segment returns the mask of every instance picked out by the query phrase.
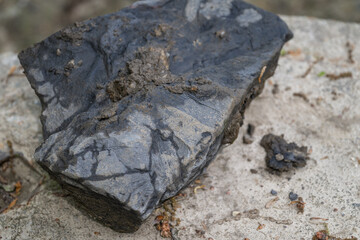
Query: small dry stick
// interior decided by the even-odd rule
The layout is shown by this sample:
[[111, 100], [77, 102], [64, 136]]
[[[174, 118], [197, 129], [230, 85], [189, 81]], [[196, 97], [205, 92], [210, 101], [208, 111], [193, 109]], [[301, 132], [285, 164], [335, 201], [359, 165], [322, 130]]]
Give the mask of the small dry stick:
[[264, 66], [261, 71], [259, 78], [258, 77], [259, 83], [261, 83], [262, 78], [266, 70], [267, 66]]
[[354, 58], [353, 60], [353, 55], [354, 45], [349, 42], [348, 43], [347, 41], [346, 46], [348, 50], [348, 62], [352, 64], [355, 63]]
[[318, 63], [323, 60], [323, 57], [319, 57], [321, 58], [317, 58], [314, 62], [312, 62], [304, 74], [299, 77], [304, 78], [305, 78], [311, 71], [314, 66]]
[[30, 196], [27, 201], [26, 205], [30, 205], [29, 204], [34, 197], [40, 192], [39, 190], [43, 183], [45, 179], [45, 175], [39, 182], [35, 189], [34, 189], [30, 195]]

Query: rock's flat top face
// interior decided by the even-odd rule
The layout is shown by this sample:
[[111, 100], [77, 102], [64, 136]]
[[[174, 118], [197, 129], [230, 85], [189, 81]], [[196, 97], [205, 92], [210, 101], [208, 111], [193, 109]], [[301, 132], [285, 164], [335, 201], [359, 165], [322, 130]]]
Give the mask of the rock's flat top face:
[[265, 79], [272, 75], [275, 69], [279, 52], [284, 43], [293, 36], [285, 24], [276, 16], [238, 0], [217, 1], [181, 0], [165, 1], [143, 1], [119, 12], [79, 23], [60, 31], [32, 48], [20, 53], [19, 57], [28, 78], [43, 105], [42, 120], [45, 141], [35, 154], [35, 159], [61, 181], [77, 189], [98, 194], [115, 200], [141, 220], [145, 219], [159, 202], [172, 196], [198, 176], [215, 156], [221, 144], [233, 141], [237, 137], [231, 132], [237, 132], [246, 104], [259, 93]]

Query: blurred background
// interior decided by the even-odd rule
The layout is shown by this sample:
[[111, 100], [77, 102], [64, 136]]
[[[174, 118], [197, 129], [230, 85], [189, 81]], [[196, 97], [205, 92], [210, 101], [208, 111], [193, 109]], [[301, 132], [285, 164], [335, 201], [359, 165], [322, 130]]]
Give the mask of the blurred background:
[[[99, 15], [116, 11], [131, 4], [135, 0], [0, 0], [0, 52], [9, 51], [17, 52], [45, 38], [49, 35], [74, 22], [82, 20]], [[249, 2], [262, 8], [279, 14], [292, 15], [302, 15], [353, 22], [360, 22], [360, 0], [246, 0]]]

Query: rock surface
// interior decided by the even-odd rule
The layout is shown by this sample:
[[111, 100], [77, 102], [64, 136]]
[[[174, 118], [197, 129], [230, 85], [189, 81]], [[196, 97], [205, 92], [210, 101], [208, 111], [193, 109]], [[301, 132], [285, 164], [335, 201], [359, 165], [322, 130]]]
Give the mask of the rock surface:
[[[278, 67], [274, 76], [267, 81], [262, 94], [253, 101], [247, 110], [244, 125], [239, 132], [239, 137], [246, 133], [246, 126], [250, 123], [256, 127], [253, 144], [245, 145], [240, 137], [230, 146], [221, 151], [207, 169], [206, 174], [200, 179], [205, 188], [194, 193], [195, 182], [181, 192], [187, 196], [181, 199], [176, 215], [181, 221], [180, 225], [175, 227], [178, 231], [175, 239], [190, 239], [201, 240], [205, 238], [237, 240], [246, 238], [253, 239], [310, 239], [327, 224], [330, 234], [343, 239], [360, 236], [359, 199], [360, 166], [358, 162], [360, 139], [360, 107], [358, 103], [360, 98], [360, 47], [357, 40], [360, 36], [360, 24], [353, 24], [302, 17], [282, 17], [294, 33], [295, 38], [285, 45]], [[0, 236], [6, 240], [55, 239], [103, 240], [114, 239], [119, 240], [162, 239], [154, 226], [154, 219], [161, 213], [160, 209], [154, 211], [137, 232], [129, 234], [116, 232], [91, 219], [76, 208], [72, 199], [54, 189], [54, 182], [50, 184], [45, 182], [41, 187], [39, 193], [29, 203], [0, 215]], [[6, 152], [6, 140], [12, 140], [15, 150], [30, 156], [41, 142], [41, 125], [38, 119], [41, 109], [38, 99], [25, 77], [12, 77], [5, 81], [7, 74], [13, 65], [20, 66], [14, 54], [0, 54], [0, 150]], [[285, 134], [286, 140], [295, 142], [308, 147], [312, 152], [306, 167], [298, 169], [295, 173], [283, 173], [281, 177], [266, 172], [265, 151], [259, 144], [263, 136], [269, 133]], [[306, 203], [303, 215], [299, 213], [294, 203], [290, 205], [289, 192], [296, 192]], [[321, 72], [328, 74], [339, 74], [345, 72], [352, 72], [353, 78], [346, 78], [331, 82], [326, 76], [318, 77]], [[271, 208], [266, 208], [267, 203], [276, 197], [270, 194], [272, 188], [276, 190], [278, 199]], [[294, 96], [297, 91], [306, 94], [309, 102]], [[353, 63], [349, 61], [347, 42], [351, 44]], [[244, 213], [257, 209], [258, 215], [250, 216]], [[272, 91], [277, 84], [279, 92], [274, 95]], [[313, 64], [312, 69], [306, 77], [302, 77]], [[266, 226], [258, 231], [259, 222]], [[327, 221], [320, 219], [309, 220], [314, 217], [328, 219]], [[313, 65], [319, 57], [324, 59]], [[242, 213], [233, 217], [234, 211]], [[251, 169], [257, 170], [257, 174], [251, 173]], [[24, 176], [32, 176], [30, 172]]]
[[44, 142], [35, 152], [35, 160], [67, 189], [87, 212], [107, 226], [121, 232], [134, 232], [159, 203], [175, 195], [199, 175], [215, 157], [221, 145], [231, 143], [236, 139], [246, 106], [261, 92], [265, 80], [274, 73], [281, 48], [292, 36], [285, 23], [276, 16], [239, 0], [220, 1], [210, 0], [201, 3], [197, 0], [172, 0], [168, 1], [141, 1], [122, 11], [76, 24], [57, 33], [35, 46], [20, 53], [19, 58], [31, 85], [40, 99], [43, 109], [41, 120], [43, 127]]

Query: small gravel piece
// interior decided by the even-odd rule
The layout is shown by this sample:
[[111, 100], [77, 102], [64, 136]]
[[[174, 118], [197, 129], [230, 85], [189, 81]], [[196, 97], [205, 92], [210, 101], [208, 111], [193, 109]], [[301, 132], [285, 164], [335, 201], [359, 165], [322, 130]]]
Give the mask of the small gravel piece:
[[284, 156], [281, 154], [279, 153], [275, 155], [275, 157], [277, 161], [281, 161], [284, 160]]
[[294, 201], [298, 199], [298, 195], [296, 193], [290, 192], [289, 195], [289, 199], [292, 201]]

